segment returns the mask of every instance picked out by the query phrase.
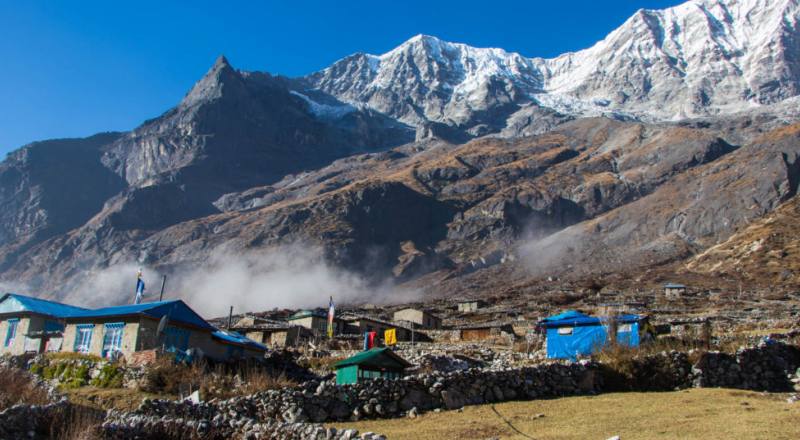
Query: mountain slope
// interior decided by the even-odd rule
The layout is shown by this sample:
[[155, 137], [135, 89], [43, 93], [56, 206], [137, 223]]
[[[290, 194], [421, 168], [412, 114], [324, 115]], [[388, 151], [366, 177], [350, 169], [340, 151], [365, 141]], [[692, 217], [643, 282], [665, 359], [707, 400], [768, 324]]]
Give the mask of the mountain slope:
[[798, 122], [798, 0], [699, 0], [661, 11], [640, 11], [594, 47], [552, 59], [530, 58], [497, 49], [480, 49], [419, 35], [384, 55], [356, 54], [308, 77], [291, 79], [259, 72], [239, 72], [222, 56], [174, 108], [127, 133], [37, 143], [13, 153], [0, 166], [0, 278], [61, 297], [84, 285], [86, 277], [142, 266], [170, 274], [213, 270], [210, 261], [240, 262], [241, 255], [258, 255], [232, 269], [246, 278], [261, 259], [285, 261], [286, 248], [313, 249], [314, 259], [371, 284], [415, 283], [427, 292], [462, 294], [504, 284], [509, 273], [523, 283], [543, 277], [588, 277], [612, 273], [632, 276], [654, 267], [670, 267], [712, 248], [795, 198], [800, 178]]

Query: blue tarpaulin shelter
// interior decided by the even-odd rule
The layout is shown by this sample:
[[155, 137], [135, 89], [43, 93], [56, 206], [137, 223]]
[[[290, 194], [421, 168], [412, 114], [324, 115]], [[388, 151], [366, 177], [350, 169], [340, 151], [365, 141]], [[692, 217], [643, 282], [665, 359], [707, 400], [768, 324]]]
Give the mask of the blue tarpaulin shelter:
[[[538, 325], [546, 332], [547, 346], [547, 357], [557, 359], [575, 359], [579, 356], [589, 355], [597, 351], [606, 344], [608, 336], [607, 318], [594, 317], [575, 311], [567, 311], [544, 319]], [[615, 317], [617, 328], [617, 343], [628, 346], [635, 347], [639, 345], [639, 323], [641, 319], [638, 315], [623, 314]]]

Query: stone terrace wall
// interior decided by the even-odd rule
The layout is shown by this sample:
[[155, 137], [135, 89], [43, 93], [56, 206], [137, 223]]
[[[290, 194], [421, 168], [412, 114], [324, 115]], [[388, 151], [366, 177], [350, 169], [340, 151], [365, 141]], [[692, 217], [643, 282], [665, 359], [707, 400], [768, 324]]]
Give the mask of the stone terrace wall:
[[240, 417], [230, 419], [225, 423], [219, 423], [203, 420], [137, 415], [111, 410], [107, 415], [102, 427], [103, 438], [114, 440], [126, 440], [134, 438], [141, 440], [188, 439], [223, 440], [233, 438], [256, 439], [305, 440], [350, 440], [354, 439], [371, 440], [385, 440], [385, 437], [371, 433], [359, 434], [358, 430], [338, 430], [331, 427], [327, 428], [319, 424], [297, 423], [285, 423], [274, 421], [257, 422], [252, 419]]
[[800, 367], [800, 347], [779, 343], [761, 344], [759, 347], [743, 348], [733, 355], [719, 352], [711, 352], [703, 353], [692, 369], [694, 387], [722, 387], [755, 390], [772, 391], [790, 391], [793, 385], [788, 377]]
[[208, 420], [214, 425], [228, 423], [226, 417], [244, 417], [260, 421], [275, 420], [291, 423], [340, 421], [370, 418], [393, 418], [412, 412], [444, 408], [450, 409], [485, 403], [594, 393], [599, 390], [598, 365], [590, 363], [554, 364], [504, 371], [472, 370], [414, 376], [398, 380], [377, 379], [353, 385], [336, 386], [332, 381], [308, 382], [298, 387], [262, 392], [251, 396], [235, 398], [220, 402], [193, 404], [169, 401], [152, 400], [143, 402], [136, 414], [147, 416]]
[[[398, 380], [377, 379], [353, 385], [336, 386], [334, 381], [311, 381], [297, 387], [262, 392], [250, 396], [203, 403], [145, 400], [137, 411], [126, 413], [110, 411], [102, 428], [107, 438], [210, 438], [229, 438], [234, 434], [249, 438], [327, 438], [332, 439], [381, 438], [370, 433], [358, 437], [357, 432], [332, 430], [315, 423], [351, 420], [413, 416], [420, 412], [441, 408], [450, 409], [485, 403], [586, 394], [617, 389], [607, 379], [621, 380], [623, 389], [647, 391], [690, 387], [724, 387], [773, 391], [790, 391], [793, 385], [789, 378], [800, 366], [800, 347], [778, 343], [771, 343], [742, 349], [733, 355], [714, 352], [669, 352], [633, 358], [620, 369], [587, 361], [568, 364], [554, 363], [518, 369], [500, 370], [473, 369], [446, 373], [442, 372], [413, 376]], [[23, 438], [17, 434], [45, 422], [47, 409], [15, 407], [0, 414], [0, 438]]]
[[47, 405], [16, 405], [0, 412], [0, 439], [9, 440], [25, 439], [26, 440], [51, 438], [50, 427], [61, 423], [68, 417], [70, 405], [68, 401], [63, 400]]

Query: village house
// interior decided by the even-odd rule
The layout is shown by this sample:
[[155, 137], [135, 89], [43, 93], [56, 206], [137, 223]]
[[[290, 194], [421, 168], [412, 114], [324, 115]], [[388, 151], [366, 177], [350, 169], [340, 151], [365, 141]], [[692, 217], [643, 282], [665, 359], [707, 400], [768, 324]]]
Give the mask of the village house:
[[[314, 337], [323, 337], [327, 335], [328, 323], [328, 314], [326, 310], [318, 309], [313, 310], [301, 310], [292, 315], [288, 318], [288, 322], [293, 325], [299, 326], [311, 330]], [[333, 321], [333, 331], [334, 335], [344, 333], [345, 324], [343, 320], [336, 316]]]
[[668, 283], [664, 285], [664, 294], [667, 299], [678, 299], [684, 295], [687, 290], [686, 286], [682, 284], [672, 283]]
[[516, 340], [516, 335], [511, 324], [499, 324], [488, 323], [484, 324], [465, 325], [454, 329], [452, 339], [459, 341], [483, 341], [493, 339], [502, 338], [511, 341]]
[[397, 311], [393, 314], [393, 321], [405, 323], [410, 326], [412, 325], [419, 328], [430, 329], [440, 329], [442, 325], [442, 320], [428, 311], [415, 308], [404, 308], [404, 309]]
[[400, 324], [385, 321], [375, 318], [354, 314], [346, 314], [341, 317], [345, 323], [345, 333], [362, 335], [371, 332], [376, 332], [379, 341], [383, 340], [386, 330], [395, 328], [397, 341], [426, 341], [430, 339], [423, 333], [416, 332], [411, 329]]
[[266, 347], [235, 332], [219, 330], [208, 323], [181, 300], [175, 300], [92, 309], [86, 309], [20, 295], [6, 294], [0, 300], [1, 332], [5, 329], [6, 341], [0, 352], [14, 354], [51, 351], [76, 352], [104, 357], [124, 357], [132, 360], [140, 353], [160, 350], [184, 356], [189, 352], [219, 361], [235, 359], [263, 357]]
[[45, 300], [14, 294], [8, 293], [0, 297], [0, 335], [3, 339], [0, 352], [16, 355], [28, 352], [40, 353], [61, 351], [63, 339], [64, 324], [63, 318], [68, 315], [84, 311], [85, 309]]
[[464, 313], [468, 313], [475, 312], [486, 305], [482, 300], [466, 300], [464, 301], [458, 301], [458, 311]]
[[310, 329], [284, 321], [280, 321], [252, 316], [245, 316], [235, 323], [230, 329], [237, 332], [256, 342], [276, 348], [294, 346], [313, 338], [313, 334]]

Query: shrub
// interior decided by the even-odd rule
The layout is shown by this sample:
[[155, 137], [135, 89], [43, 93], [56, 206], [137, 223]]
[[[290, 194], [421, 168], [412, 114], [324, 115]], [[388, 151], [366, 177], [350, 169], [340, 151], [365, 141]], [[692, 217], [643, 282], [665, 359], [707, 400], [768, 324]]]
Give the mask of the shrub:
[[14, 368], [0, 368], [0, 411], [19, 403], [42, 405], [49, 403], [49, 397], [47, 391], [38, 385], [30, 374], [22, 370]]
[[141, 390], [152, 393], [179, 395], [186, 395], [199, 389], [204, 398], [227, 398], [239, 395], [247, 395], [266, 390], [293, 386], [297, 383], [280, 373], [273, 373], [257, 365], [234, 366], [226, 365], [219, 365], [212, 370], [207, 364], [194, 364], [190, 365], [178, 364], [169, 359], [161, 359], [149, 366], [145, 374], [145, 380]]
[[117, 364], [108, 363], [102, 367], [98, 376], [90, 381], [90, 385], [103, 388], [120, 388], [123, 386], [124, 372]]

